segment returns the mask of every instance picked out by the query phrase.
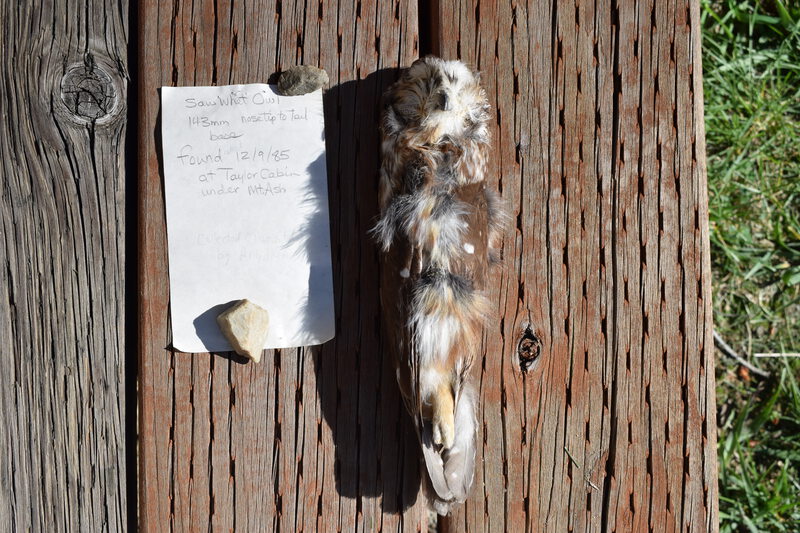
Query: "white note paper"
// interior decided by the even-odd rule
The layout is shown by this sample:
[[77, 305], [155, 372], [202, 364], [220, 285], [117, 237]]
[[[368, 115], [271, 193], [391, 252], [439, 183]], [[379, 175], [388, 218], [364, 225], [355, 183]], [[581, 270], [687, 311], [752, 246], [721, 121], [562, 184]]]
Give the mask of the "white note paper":
[[334, 317], [322, 92], [284, 98], [266, 83], [215, 87], [162, 87], [162, 136], [168, 241], [171, 315], [174, 349], [186, 352], [227, 351], [232, 349], [217, 325], [216, 317], [234, 301], [246, 298], [269, 311], [270, 325], [265, 349], [320, 344], [334, 337]]

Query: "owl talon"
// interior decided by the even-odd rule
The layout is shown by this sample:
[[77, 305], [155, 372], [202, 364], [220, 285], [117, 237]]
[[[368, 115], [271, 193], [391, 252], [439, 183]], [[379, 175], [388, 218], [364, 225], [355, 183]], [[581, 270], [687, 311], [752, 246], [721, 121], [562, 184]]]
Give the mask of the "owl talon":
[[442, 440], [440, 427], [439, 424], [434, 423], [433, 428], [432, 435], [434, 444], [438, 445], [442, 445]]
[[452, 448], [454, 441], [454, 425], [452, 415], [450, 415], [449, 420], [444, 419], [434, 420], [433, 427], [433, 437], [434, 443], [441, 446], [446, 449]]
[[453, 397], [451, 392], [449, 386], [442, 386], [439, 390], [434, 404], [433, 421], [433, 439], [435, 444], [448, 448], [452, 447], [454, 440], [455, 433], [454, 424], [454, 410]]

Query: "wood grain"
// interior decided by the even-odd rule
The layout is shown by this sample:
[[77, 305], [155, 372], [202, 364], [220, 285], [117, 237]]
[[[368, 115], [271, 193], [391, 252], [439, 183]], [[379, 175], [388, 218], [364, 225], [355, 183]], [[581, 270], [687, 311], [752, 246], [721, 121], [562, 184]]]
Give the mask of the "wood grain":
[[[396, 75], [396, 66], [409, 64], [418, 55], [416, 3], [343, 0], [338, 2], [262, 1], [230, 4], [208, 0], [167, 4], [150, 0], [140, 4], [139, 104], [140, 292], [140, 528], [144, 531], [218, 529], [249, 531], [421, 531], [428, 521], [419, 490], [419, 462], [416, 439], [381, 351], [377, 253], [366, 233], [377, 214], [377, 111], [380, 95]], [[311, 64], [327, 69], [332, 83], [325, 97], [329, 192], [337, 322], [336, 339], [322, 347], [270, 351], [259, 364], [242, 364], [219, 354], [184, 354], [169, 350], [167, 257], [160, 155], [159, 87], [163, 85], [195, 85], [264, 82], [275, 72], [296, 64]]]
[[514, 220], [504, 239], [505, 269], [494, 277], [494, 295], [500, 319], [488, 332], [481, 378], [482, 461], [471, 498], [455, 515], [442, 521], [445, 531], [717, 531], [718, 518], [712, 326], [698, 1], [532, 2], [467, 2], [443, 0], [434, 4], [432, 43], [441, 56], [463, 59], [481, 71], [495, 111], [493, 172]]
[[[426, 526], [416, 442], [381, 352], [376, 251], [365, 235], [376, 213], [377, 101], [400, 67], [419, 55], [417, 3], [364, 1], [220, 3], [209, 0], [168, 5], [151, 0], [140, 5], [138, 19], [139, 289], [140, 525], [142, 529], [339, 530], [421, 530]], [[441, 56], [462, 58], [480, 69], [496, 111], [494, 174], [515, 221], [504, 236], [506, 265], [493, 282], [500, 319], [487, 335], [481, 378], [483, 458], [471, 500], [442, 526], [450, 531], [714, 531], [717, 527], [713, 362], [698, 7], [696, 1], [581, 3], [462, 2], [441, 0], [419, 18]], [[125, 141], [127, 73], [127, 6], [124, 2], [31, 6], [0, 2], [3, 79], [0, 202], [0, 340], [9, 353], [0, 360], [0, 444], [0, 521], [12, 530], [121, 530], [127, 518], [126, 484], [135, 483], [125, 466], [125, 331]], [[159, 163], [158, 86], [262, 82], [281, 69], [299, 63], [321, 65], [333, 79], [325, 101], [338, 338], [322, 348], [275, 351], [256, 367], [215, 355], [170, 352], [163, 192]]]
[[0, 100], [0, 308], [0, 450], [0, 529], [11, 531], [120, 531], [127, 521], [125, 438], [124, 416], [136, 416], [125, 404], [124, 340], [125, 300], [125, 179], [124, 160], [127, 77], [127, 2], [100, 1], [47, 3], [1, 1], [0, 6], [0, 54], [2, 93]]

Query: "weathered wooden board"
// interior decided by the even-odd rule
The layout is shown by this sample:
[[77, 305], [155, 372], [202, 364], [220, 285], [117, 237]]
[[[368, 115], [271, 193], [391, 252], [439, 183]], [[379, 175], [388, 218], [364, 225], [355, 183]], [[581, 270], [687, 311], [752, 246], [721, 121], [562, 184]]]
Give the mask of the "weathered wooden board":
[[[482, 404], [482, 456], [472, 497], [460, 511], [443, 522], [447, 531], [715, 531], [718, 523], [712, 324], [698, 4], [697, 0], [593, 2], [467, 2], [443, 0], [433, 5], [433, 45], [443, 57], [459, 57], [480, 69], [495, 110], [493, 171], [513, 218], [504, 241], [505, 268], [494, 279], [494, 296], [501, 318], [487, 333], [487, 351], [480, 374]], [[526, 369], [517, 350], [522, 346], [527, 363], [534, 335], [541, 343], [541, 354]]]
[[[419, 492], [417, 446], [380, 351], [376, 250], [364, 236], [375, 214], [377, 100], [398, 67], [418, 56], [416, 3], [395, 2], [298, 3], [277, 1], [242, 5], [144, 2], [139, 13], [140, 312], [140, 525], [146, 530], [234, 527], [244, 530], [422, 529], [426, 519]], [[634, 531], [715, 530], [717, 519], [713, 369], [698, 10], [696, 2], [617, 2], [606, 4], [461, 3], [450, 0], [435, 3], [421, 18], [441, 56], [463, 58], [480, 69], [496, 109], [494, 173], [514, 218], [503, 247], [507, 265], [494, 279], [500, 321], [489, 330], [481, 375], [483, 456], [471, 501], [443, 525], [450, 530], [571, 530]], [[124, 149], [127, 6], [100, 2], [60, 8], [2, 3], [3, 91], [1, 160], [0, 339], [10, 355], [0, 360], [0, 444], [0, 520], [14, 530], [119, 530], [127, 518], [124, 421]], [[320, 350], [279, 350], [260, 365], [243, 365], [218, 355], [169, 352], [167, 270], [162, 188], [158, 157], [158, 92], [161, 84], [221, 84], [266, 80], [273, 72], [297, 63], [317, 64], [331, 72], [333, 87], [327, 96], [330, 187], [338, 323], [336, 340]], [[519, 361], [540, 343], [538, 359]]]
[[127, 77], [127, 2], [19, 2], [0, 1], [0, 56], [2, 88], [0, 101], [0, 397], [0, 529], [7, 531], [118, 531], [125, 528], [127, 517], [126, 488], [125, 415], [136, 416], [131, 405], [126, 410], [124, 359], [125, 172], [124, 167]]
[[[396, 66], [409, 64], [418, 54], [416, 3], [347, 0], [324, 2], [267, 0], [233, 4], [211, 1], [165, 3], [149, 0], [141, 4], [139, 15], [139, 57], [140, 267], [140, 526], [143, 531], [219, 529], [292, 531], [421, 530], [427, 519], [419, 489], [419, 463], [416, 440], [381, 350], [376, 249], [366, 235], [377, 212], [377, 107], [382, 90], [394, 79]], [[320, 349], [278, 350], [265, 355], [260, 363], [243, 365], [220, 355], [175, 353], [169, 350], [167, 263], [162, 179], [160, 175], [159, 87], [163, 85], [195, 85], [264, 82], [276, 71], [297, 64], [314, 64], [329, 71], [332, 87], [325, 96], [329, 183], [337, 323], [336, 339]]]

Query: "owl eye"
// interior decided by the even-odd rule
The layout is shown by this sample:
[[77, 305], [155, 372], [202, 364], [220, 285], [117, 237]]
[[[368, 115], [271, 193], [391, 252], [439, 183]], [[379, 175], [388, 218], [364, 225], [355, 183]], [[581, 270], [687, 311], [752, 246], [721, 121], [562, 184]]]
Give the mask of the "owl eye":
[[439, 96], [438, 104], [438, 108], [444, 111], [448, 111], [452, 109], [450, 98], [446, 92], [442, 92]]

